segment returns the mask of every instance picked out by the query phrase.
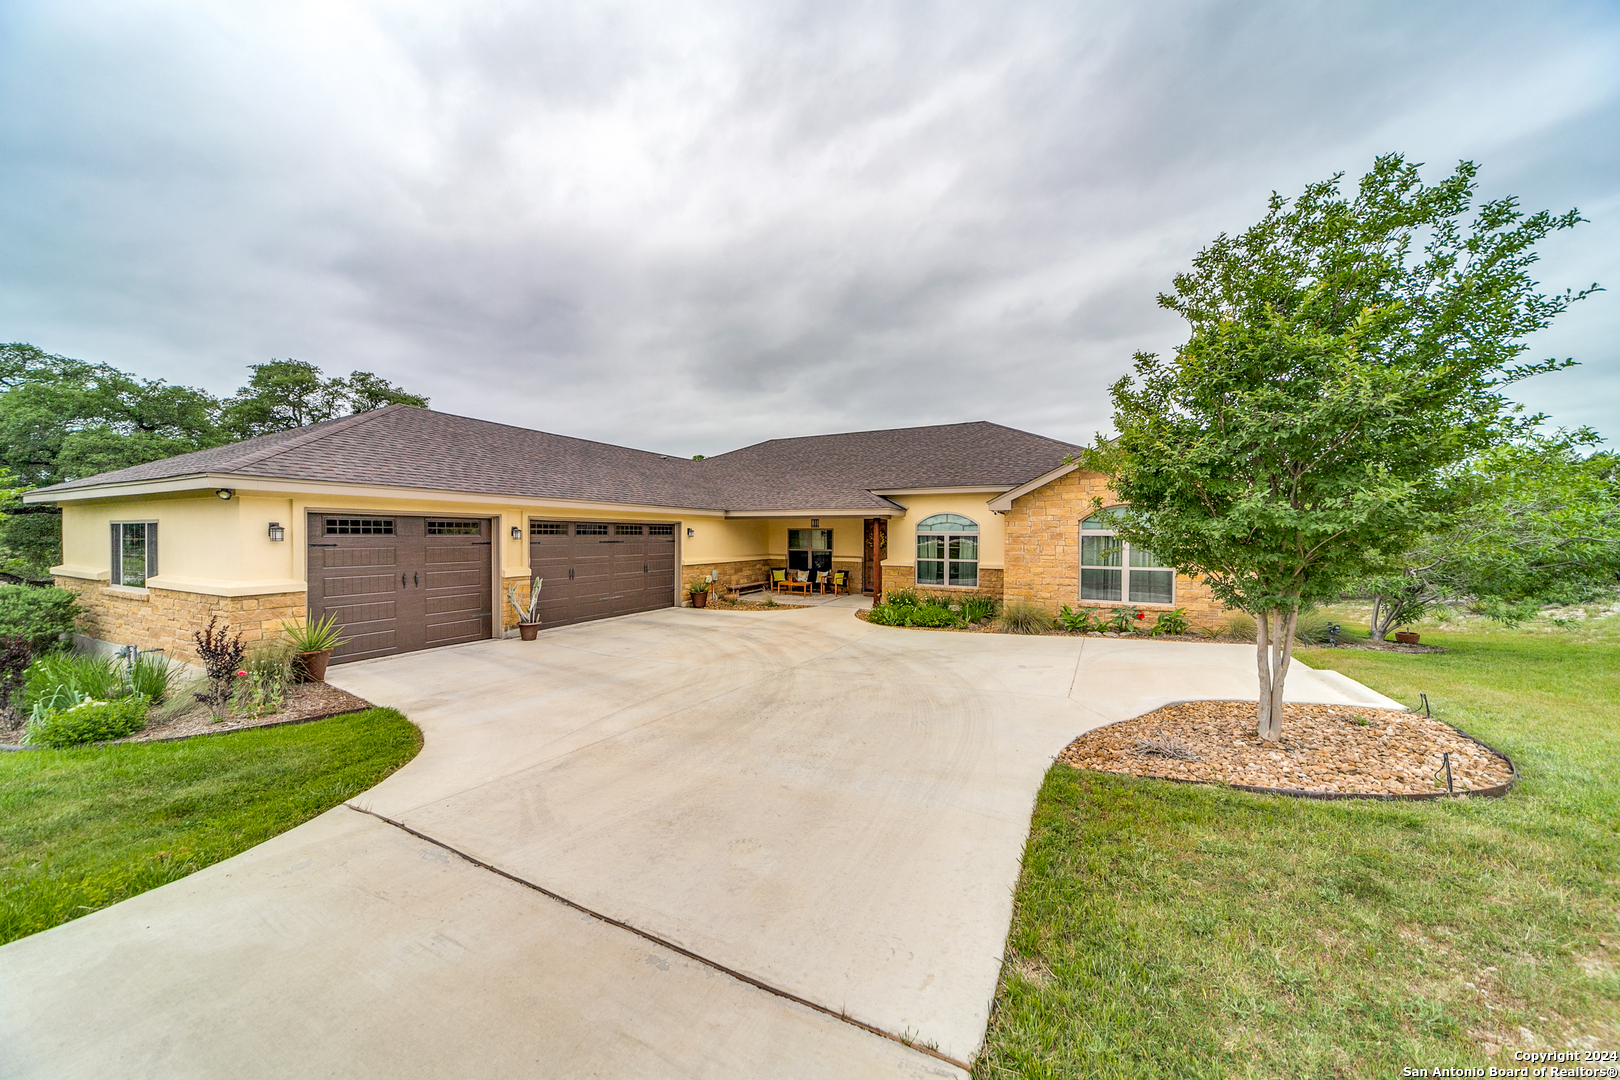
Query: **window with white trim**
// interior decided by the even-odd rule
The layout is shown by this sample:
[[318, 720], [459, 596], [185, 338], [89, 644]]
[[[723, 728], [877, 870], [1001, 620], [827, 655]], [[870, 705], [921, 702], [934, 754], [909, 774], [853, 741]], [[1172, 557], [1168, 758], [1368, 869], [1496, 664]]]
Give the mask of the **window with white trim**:
[[157, 575], [157, 522], [111, 522], [111, 534], [110, 585], [144, 588], [148, 578]]
[[1080, 599], [1137, 604], [1170, 604], [1174, 603], [1175, 569], [1163, 566], [1151, 550], [1125, 542], [1114, 534], [1114, 525], [1124, 508], [1114, 507], [1099, 511], [1080, 522]]
[[938, 514], [925, 519], [916, 526], [917, 554], [915, 568], [916, 585], [942, 585], [978, 587], [979, 530], [975, 521], [956, 514]]

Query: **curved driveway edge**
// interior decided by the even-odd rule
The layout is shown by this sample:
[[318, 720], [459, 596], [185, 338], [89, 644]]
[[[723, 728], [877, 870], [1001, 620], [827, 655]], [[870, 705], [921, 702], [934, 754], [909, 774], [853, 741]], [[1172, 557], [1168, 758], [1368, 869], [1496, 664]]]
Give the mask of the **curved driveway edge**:
[[[867, 625], [832, 606], [793, 614], [669, 610], [551, 631], [535, 642], [495, 641], [335, 668], [330, 680], [369, 700], [401, 709], [425, 730], [423, 753], [356, 803], [433, 841], [343, 807], [252, 850], [166, 887], [0, 949], [0, 1073], [8, 1075], [679, 1076], [962, 1076], [954, 1066], [895, 1041], [903, 1037], [967, 1062], [980, 1045], [997, 979], [1033, 798], [1052, 759], [1079, 732], [1177, 700], [1253, 694], [1253, 646], [919, 633]], [[1296, 666], [1289, 699], [1367, 705], [1378, 695]], [[631, 933], [522, 886], [503, 872], [636, 930]]]

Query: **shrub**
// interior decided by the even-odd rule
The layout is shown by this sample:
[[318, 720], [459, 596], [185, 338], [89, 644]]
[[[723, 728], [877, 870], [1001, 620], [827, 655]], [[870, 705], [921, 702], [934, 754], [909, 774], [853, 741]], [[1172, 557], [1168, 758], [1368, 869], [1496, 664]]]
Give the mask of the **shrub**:
[[0, 635], [25, 638], [35, 656], [61, 647], [75, 629], [77, 615], [76, 596], [72, 592], [54, 587], [45, 588], [26, 585], [0, 585]]
[[30, 709], [42, 703], [49, 703], [50, 708], [60, 709], [84, 700], [111, 701], [128, 696], [131, 691], [121, 662], [113, 656], [96, 656], [91, 654], [54, 652], [41, 656], [32, 663], [25, 675], [24, 701]]
[[904, 625], [905, 614], [911, 609], [897, 607], [888, 603], [881, 603], [873, 606], [868, 612], [867, 621], [872, 624], [889, 626]]
[[1006, 603], [996, 621], [996, 628], [1004, 632], [1019, 634], [1042, 634], [1050, 631], [1054, 625], [1053, 615], [1040, 605], [1026, 600], [1013, 600]]
[[1300, 611], [1297, 619], [1295, 631], [1296, 642], [1306, 645], [1326, 645], [1329, 639], [1328, 629], [1333, 623], [1326, 613], [1319, 610]]
[[217, 616], [212, 616], [206, 629], [194, 633], [193, 638], [210, 683], [207, 691], [196, 695], [197, 699], [207, 704], [216, 716], [225, 708], [231, 697], [234, 680], [244, 660], [245, 648], [241, 633], [231, 634], [229, 624], [219, 626]]
[[145, 725], [146, 701], [138, 696], [130, 696], [118, 701], [85, 701], [65, 710], [38, 710], [28, 725], [28, 743], [51, 747], [64, 747], [116, 739], [142, 729]]
[[1093, 627], [1093, 621], [1091, 613], [1083, 608], [1078, 611], [1071, 609], [1068, 605], [1064, 605], [1060, 610], [1057, 617], [1058, 624], [1066, 631], [1073, 632], [1089, 632]]
[[949, 627], [957, 625], [961, 618], [947, 607], [936, 604], [924, 604], [907, 611], [906, 625], [920, 627]]
[[1161, 612], [1149, 633], [1154, 636], [1165, 635], [1179, 635], [1188, 633], [1190, 623], [1184, 609], [1178, 608], [1171, 611]]
[[237, 679], [232, 696], [232, 711], [240, 715], [263, 716], [280, 711], [285, 704], [291, 684], [295, 681], [295, 654], [286, 643], [272, 643], [255, 648], [244, 662], [245, 675]]
[[921, 600], [918, 594], [914, 589], [906, 588], [900, 588], [891, 590], [885, 590], [883, 597], [883, 603], [895, 607], [915, 607], [920, 606]]
[[1144, 618], [1142, 614], [1136, 607], [1115, 607], [1111, 612], [1108, 618], [1100, 621], [1100, 625], [1106, 626], [1108, 630], [1119, 633], [1133, 632], [1136, 628], [1136, 623]]
[[963, 601], [960, 610], [962, 620], [966, 623], [978, 623], [995, 616], [999, 607], [994, 600], [986, 597], [974, 597]]
[[178, 665], [173, 664], [165, 657], [156, 653], [149, 653], [140, 656], [129, 666], [126, 677], [132, 692], [152, 702], [161, 702], [168, 696], [171, 685], [180, 669]]
[[1243, 612], [1235, 611], [1228, 615], [1223, 630], [1223, 635], [1237, 641], [1255, 642], [1257, 638], [1257, 627], [1253, 617]]
[[0, 710], [9, 710], [14, 696], [23, 688], [26, 672], [32, 661], [32, 651], [26, 639], [19, 636], [0, 637]]

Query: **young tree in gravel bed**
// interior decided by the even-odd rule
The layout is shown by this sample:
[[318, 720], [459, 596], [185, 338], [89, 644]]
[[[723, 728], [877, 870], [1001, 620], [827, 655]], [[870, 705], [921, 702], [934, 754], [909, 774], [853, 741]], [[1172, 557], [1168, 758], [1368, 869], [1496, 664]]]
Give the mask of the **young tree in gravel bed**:
[[1577, 212], [1523, 214], [1512, 197], [1473, 205], [1477, 166], [1467, 161], [1434, 186], [1422, 183], [1417, 166], [1393, 154], [1379, 158], [1352, 195], [1341, 194], [1341, 175], [1309, 186], [1293, 201], [1272, 194], [1264, 219], [1236, 237], [1221, 234], [1158, 301], [1189, 321], [1190, 337], [1173, 358], [1137, 353], [1134, 372], [1111, 387], [1117, 440], [1100, 442], [1084, 459], [1130, 507], [1117, 531], [1183, 571], [1202, 575], [1218, 598], [1256, 616], [1259, 682], [1258, 731], [1265, 740], [1280, 739], [1283, 691], [1299, 609], [1334, 596], [1350, 581], [1390, 570], [1403, 550], [1454, 502], [1454, 483], [1461, 463], [1542, 419], [1523, 415], [1503, 394], [1508, 384], [1574, 361], [1517, 362], [1527, 336], [1593, 290], [1545, 294], [1529, 276], [1538, 240], [1581, 221]]

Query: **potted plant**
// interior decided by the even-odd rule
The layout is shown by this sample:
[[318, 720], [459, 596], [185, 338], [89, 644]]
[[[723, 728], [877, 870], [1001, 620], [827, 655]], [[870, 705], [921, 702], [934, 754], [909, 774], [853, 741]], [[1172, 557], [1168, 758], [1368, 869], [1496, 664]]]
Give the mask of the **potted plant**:
[[686, 588], [694, 607], [701, 608], [706, 607], [710, 586], [709, 580], [705, 578], [698, 578], [687, 582]]
[[1412, 645], [1419, 644], [1420, 638], [1419, 633], [1407, 630], [1398, 630], [1394, 635], [1396, 641], [1401, 644]]
[[329, 615], [321, 619], [301, 625], [283, 622], [281, 626], [299, 660], [299, 665], [308, 681], [322, 682], [332, 652], [348, 640], [342, 634], [337, 624], [335, 615]]
[[527, 607], [518, 603], [517, 594], [519, 586], [516, 582], [508, 588], [507, 597], [508, 601], [518, 616], [518, 627], [522, 641], [535, 641], [541, 622], [538, 613], [543, 578], [532, 579]]

